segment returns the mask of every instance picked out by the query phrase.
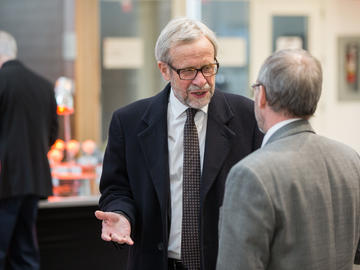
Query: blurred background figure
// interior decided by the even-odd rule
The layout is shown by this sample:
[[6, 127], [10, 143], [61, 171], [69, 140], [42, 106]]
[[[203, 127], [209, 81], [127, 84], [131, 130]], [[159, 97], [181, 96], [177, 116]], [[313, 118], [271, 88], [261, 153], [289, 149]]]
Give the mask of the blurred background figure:
[[52, 183], [47, 154], [50, 147], [55, 141], [58, 129], [58, 124], [56, 111], [57, 107], [52, 84], [48, 81], [30, 70], [16, 59], [17, 47], [15, 39], [6, 32], [0, 30], [0, 269], [39, 269], [39, 253], [35, 230], [39, 198], [46, 197], [52, 194]]

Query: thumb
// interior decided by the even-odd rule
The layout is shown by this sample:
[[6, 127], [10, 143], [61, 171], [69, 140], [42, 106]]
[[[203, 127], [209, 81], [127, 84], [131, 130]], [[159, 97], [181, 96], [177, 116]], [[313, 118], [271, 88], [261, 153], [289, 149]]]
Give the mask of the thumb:
[[96, 213], [94, 213], [97, 219], [102, 220], [106, 219], [106, 213], [102, 211], [98, 210], [96, 211], [94, 212]]

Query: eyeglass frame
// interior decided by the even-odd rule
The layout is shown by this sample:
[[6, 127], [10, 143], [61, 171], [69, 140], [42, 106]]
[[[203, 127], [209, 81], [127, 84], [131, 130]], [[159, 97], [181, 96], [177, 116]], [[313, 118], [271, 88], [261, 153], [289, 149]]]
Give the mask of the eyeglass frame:
[[260, 82], [255, 82], [257, 83], [254, 83], [250, 86], [252, 90], [252, 93], [254, 93], [254, 91], [257, 87], [262, 86], [264, 87], [265, 90], [265, 88], [264, 84]]
[[[182, 80], [194, 80], [198, 74], [199, 70], [204, 77], [209, 77], [213, 76], [217, 74], [220, 66], [216, 58], [214, 59], [215, 63], [205, 65], [200, 68], [199, 69], [190, 67], [186, 68], [177, 69], [174, 67], [169, 63], [167, 63], [168, 66], [177, 73], [181, 81]], [[190, 69], [195, 71], [196, 69], [196, 72], [193, 78], [191, 79], [185, 79], [181, 78], [180, 73], [185, 70], [190, 70]], [[216, 72], [213, 74], [208, 76], [204, 75], [203, 71], [201, 70], [205, 67], [210, 65], [216, 65]]]
[[257, 87], [262, 86], [264, 85], [261, 83], [255, 83], [250, 86], [253, 90]]
[[254, 83], [250, 86], [252, 90], [253, 95], [254, 93], [254, 91], [257, 87], [262, 86], [264, 89], [265, 96], [267, 95], [266, 90], [266, 88], [264, 84], [260, 82], [255, 82], [257, 83]]

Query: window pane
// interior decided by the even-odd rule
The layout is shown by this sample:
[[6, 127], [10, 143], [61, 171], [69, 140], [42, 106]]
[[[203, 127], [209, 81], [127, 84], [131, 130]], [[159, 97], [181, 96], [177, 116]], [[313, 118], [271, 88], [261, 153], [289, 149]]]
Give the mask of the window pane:
[[216, 80], [217, 87], [223, 91], [235, 93], [249, 96], [248, 84], [249, 70], [249, 28], [249, 1], [237, 1], [209, 0], [202, 3], [202, 21], [212, 29], [218, 36], [220, 43], [220, 50], [222, 49], [227, 52], [223, 59], [219, 54], [220, 68]]
[[154, 52], [156, 40], [161, 30], [170, 19], [171, 9], [171, 1], [154, 0], [140, 1], [123, 1], [101, 0], [100, 5], [101, 48], [102, 106], [102, 139], [106, 140], [110, 121], [113, 111], [140, 98], [151, 96], [161, 90], [165, 84], [157, 67]]

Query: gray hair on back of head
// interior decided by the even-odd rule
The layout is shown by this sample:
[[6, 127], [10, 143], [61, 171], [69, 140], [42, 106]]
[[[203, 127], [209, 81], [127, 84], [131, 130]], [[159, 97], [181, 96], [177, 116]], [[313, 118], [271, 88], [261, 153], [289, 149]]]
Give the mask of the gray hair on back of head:
[[258, 77], [258, 82], [265, 86], [267, 102], [275, 112], [282, 112], [288, 115], [296, 117], [308, 118], [314, 114], [321, 94], [322, 86], [322, 70], [320, 62], [307, 51], [300, 49], [290, 49], [278, 51], [274, 53], [266, 59], [260, 70]]
[[206, 25], [199, 21], [184, 17], [180, 18], [174, 19], [167, 24], [160, 34], [156, 43], [155, 50], [155, 56], [157, 61], [161, 61], [167, 63], [171, 63], [169, 52], [171, 48], [179, 44], [192, 42], [204, 36], [211, 42], [214, 48], [214, 57], [218, 56], [217, 55], [218, 47], [217, 39], [215, 33], [206, 26]]
[[4, 31], [0, 31], [0, 55], [3, 56], [7, 57], [8, 59], [12, 59], [16, 58], [17, 54], [17, 46], [16, 41], [14, 37], [8, 33]]

